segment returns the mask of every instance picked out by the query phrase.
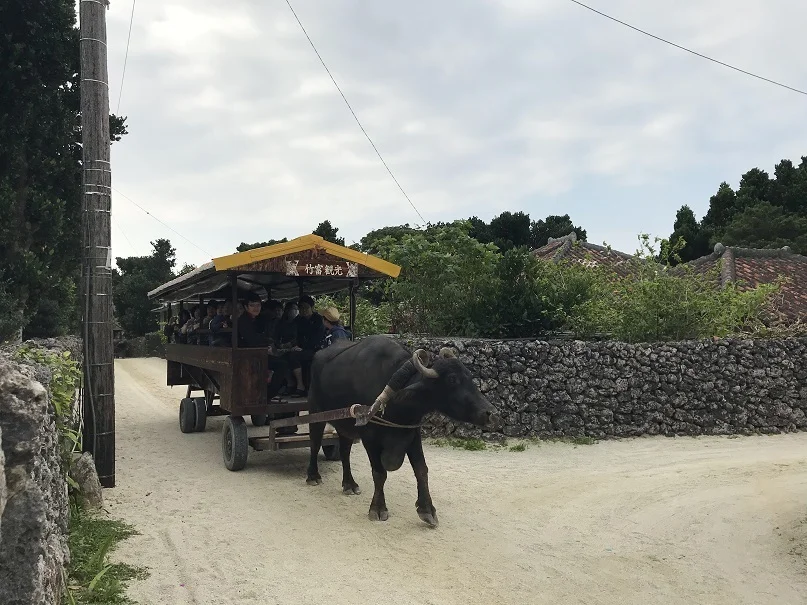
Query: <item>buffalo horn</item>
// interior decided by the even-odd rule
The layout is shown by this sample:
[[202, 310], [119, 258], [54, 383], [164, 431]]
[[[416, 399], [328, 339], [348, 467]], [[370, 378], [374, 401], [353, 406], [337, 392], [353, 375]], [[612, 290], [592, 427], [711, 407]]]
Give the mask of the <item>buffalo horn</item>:
[[428, 353], [420, 348], [414, 352], [413, 357], [397, 370], [383, 390], [377, 397], [366, 413], [357, 414], [357, 425], [361, 426], [367, 423], [370, 418], [380, 411], [383, 412], [387, 403], [399, 389], [403, 389], [417, 370], [425, 376], [432, 378], [438, 377], [437, 371], [426, 367], [424, 363], [428, 361]]
[[425, 365], [428, 360], [428, 353], [422, 349], [418, 349], [413, 355], [412, 361], [416, 369], [424, 376], [428, 378], [436, 378], [439, 376], [437, 371], [432, 368], [429, 368]]
[[451, 348], [447, 347], [442, 347], [439, 354], [441, 358], [455, 358], [456, 356], [455, 352]]

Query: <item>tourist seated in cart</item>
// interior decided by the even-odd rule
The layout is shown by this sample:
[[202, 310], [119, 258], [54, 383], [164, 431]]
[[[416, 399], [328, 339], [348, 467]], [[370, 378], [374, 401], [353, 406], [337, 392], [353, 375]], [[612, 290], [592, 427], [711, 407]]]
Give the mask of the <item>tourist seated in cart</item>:
[[[219, 303], [215, 300], [211, 300], [208, 304], [206, 309], [206, 313], [202, 320], [201, 325], [201, 329], [206, 330], [210, 330], [210, 324], [217, 314], [218, 310]], [[206, 344], [201, 342], [198, 344]]]
[[231, 329], [232, 325], [232, 305], [230, 301], [226, 301], [220, 305], [216, 316], [211, 320], [210, 325], [209, 343], [214, 346], [228, 346], [230, 343], [229, 336], [229, 332], [225, 333], [222, 331]]
[[[289, 301], [285, 304], [280, 321], [276, 323], [274, 334], [274, 351], [276, 355], [286, 358], [297, 345], [297, 324], [295, 320], [298, 315], [298, 308], [296, 302]], [[294, 382], [294, 378], [289, 370], [288, 377], [288, 385]]]
[[335, 307], [328, 307], [321, 313], [325, 330], [325, 336], [323, 348], [326, 348], [338, 340], [352, 340], [352, 335], [342, 324], [339, 312]]
[[[269, 348], [273, 343], [271, 336], [265, 330], [265, 323], [260, 320], [262, 301], [256, 293], [249, 293], [244, 306], [245, 312], [237, 320], [238, 348]], [[267, 350], [268, 360], [268, 366], [271, 376], [267, 390], [267, 401], [271, 401], [279, 393], [285, 382], [285, 377], [287, 373], [287, 365], [284, 359], [271, 355]], [[278, 429], [278, 434], [295, 434], [298, 427], [292, 427], [282, 427]]]
[[273, 339], [276, 332], [277, 326], [281, 321], [283, 314], [283, 305], [280, 301], [274, 300], [269, 300], [263, 304], [261, 314], [259, 318], [263, 325], [263, 331]]
[[192, 320], [192, 316], [188, 310], [181, 310], [180, 316], [175, 333], [175, 343], [187, 344], [187, 332], [186, 325]]
[[168, 342], [172, 343], [176, 342], [176, 333], [178, 329], [178, 318], [176, 315], [172, 315], [169, 319], [164, 328], [163, 327], [163, 332]]
[[322, 348], [325, 336], [325, 328], [320, 314], [314, 311], [314, 300], [309, 296], [303, 296], [298, 300], [299, 314], [296, 319], [297, 329], [296, 346], [292, 348], [288, 358], [296, 383], [296, 396], [307, 396], [307, 388], [304, 382], [303, 375], [304, 366], [308, 370], [316, 352]]

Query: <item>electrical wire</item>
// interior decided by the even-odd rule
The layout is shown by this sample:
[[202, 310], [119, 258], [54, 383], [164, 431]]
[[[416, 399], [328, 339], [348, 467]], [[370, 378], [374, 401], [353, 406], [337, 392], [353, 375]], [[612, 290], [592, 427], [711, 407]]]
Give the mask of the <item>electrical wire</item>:
[[807, 91], [801, 90], [773, 80], [739, 68], [697, 52], [655, 35], [627, 23], [609, 15], [583, 3], [578, 0], [568, 0], [581, 7], [652, 38], [704, 59], [744, 74], [750, 76], [803, 95], [807, 95]]
[[111, 221], [113, 226], [117, 228], [126, 240], [133, 252], [137, 252], [135, 248], [123, 229], [120, 226], [113, 218]]
[[164, 222], [133, 200], [112, 186], [113, 190], [124, 198], [140, 209], [152, 218], [177, 235], [210, 257], [212, 257], [211, 253], [202, 248], [192, 241]]
[[296, 13], [289, 0], [285, 0], [288, 6], [317, 56], [331, 79], [360, 128], [368, 140], [386, 169], [406, 199], [423, 222], [427, 224], [426, 220], [414, 204], [393, 173], [360, 121], [352, 107], [333, 76]]
[[128, 58], [129, 47], [130, 43], [135, 9], [136, 4], [136, 0], [133, 0], [132, 10], [131, 12], [128, 36], [125, 55], [118, 101], [117, 106], [116, 114], [119, 114], [123, 88]]

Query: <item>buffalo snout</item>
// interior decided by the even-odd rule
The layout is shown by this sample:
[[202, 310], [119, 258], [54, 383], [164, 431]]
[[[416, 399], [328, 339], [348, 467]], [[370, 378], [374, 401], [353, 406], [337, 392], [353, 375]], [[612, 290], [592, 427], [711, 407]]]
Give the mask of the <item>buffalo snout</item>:
[[485, 398], [481, 396], [481, 400], [474, 407], [474, 411], [472, 423], [480, 427], [486, 427], [490, 425], [496, 413], [496, 408]]

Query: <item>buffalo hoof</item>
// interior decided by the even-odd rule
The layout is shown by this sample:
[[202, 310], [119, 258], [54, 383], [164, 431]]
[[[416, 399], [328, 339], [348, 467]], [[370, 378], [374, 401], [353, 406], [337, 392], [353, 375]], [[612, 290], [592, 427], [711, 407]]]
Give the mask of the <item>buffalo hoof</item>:
[[351, 485], [343, 485], [343, 494], [348, 495], [360, 495], [361, 491], [360, 487], [356, 484]]
[[436, 513], [430, 513], [423, 511], [425, 512], [418, 512], [419, 518], [426, 523], [431, 527], [434, 528], [438, 527], [439, 523]]
[[307, 485], [313, 486], [322, 484], [322, 480], [320, 476], [317, 476], [313, 477], [308, 477], [306, 481]]
[[382, 510], [370, 509], [368, 516], [371, 521], [387, 521], [389, 518], [389, 514], [387, 510]]

